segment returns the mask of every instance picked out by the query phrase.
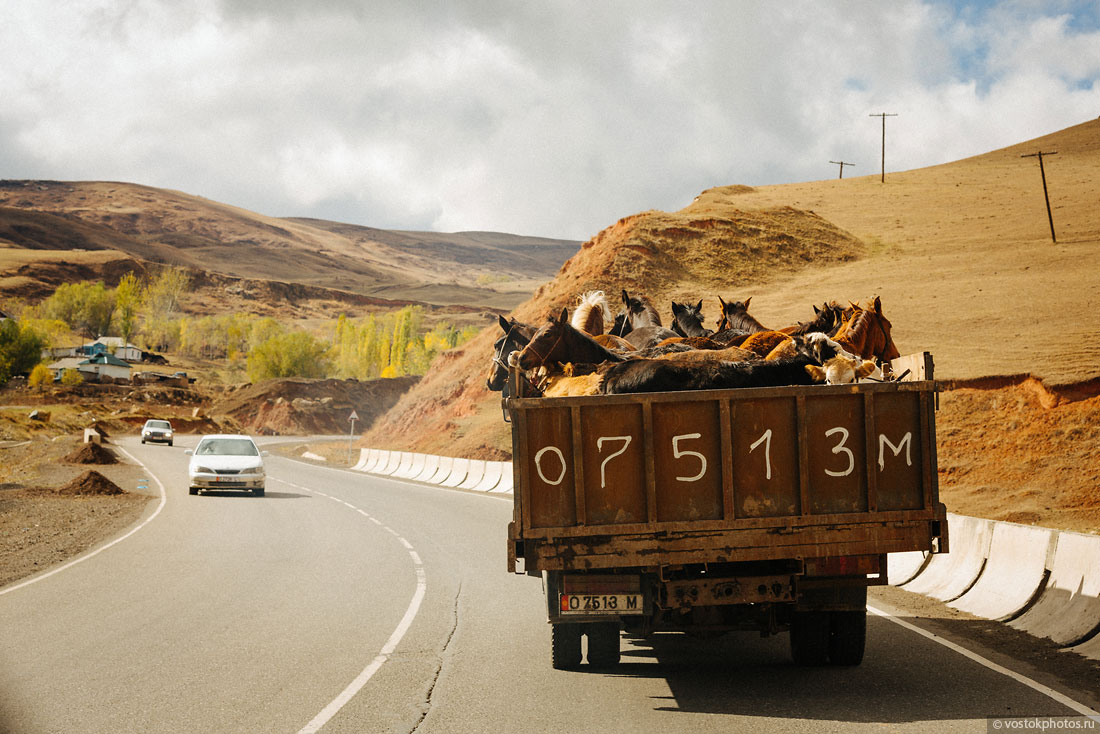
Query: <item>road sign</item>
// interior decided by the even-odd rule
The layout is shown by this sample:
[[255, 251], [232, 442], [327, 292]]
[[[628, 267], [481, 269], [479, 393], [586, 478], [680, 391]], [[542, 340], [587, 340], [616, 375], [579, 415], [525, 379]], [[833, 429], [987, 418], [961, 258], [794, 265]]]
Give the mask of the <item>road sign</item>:
[[359, 420], [359, 416], [358, 416], [356, 411], [353, 409], [348, 419], [350, 423]]

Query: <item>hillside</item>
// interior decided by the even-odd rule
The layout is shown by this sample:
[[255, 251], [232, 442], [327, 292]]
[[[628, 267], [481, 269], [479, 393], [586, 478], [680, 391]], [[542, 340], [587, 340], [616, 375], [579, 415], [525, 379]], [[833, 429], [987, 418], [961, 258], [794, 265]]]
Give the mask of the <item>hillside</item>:
[[[239, 279], [266, 280], [326, 288], [371, 297], [446, 305], [460, 304], [475, 307], [511, 308], [526, 298], [534, 286], [552, 276], [563, 260], [576, 251], [577, 242], [495, 233], [423, 233], [390, 231], [317, 220], [270, 217], [184, 193], [125, 183], [1, 180], [0, 185], [0, 271], [7, 267], [6, 256], [13, 250], [111, 250], [140, 261], [171, 264]], [[32, 279], [33, 269], [23, 275]]]
[[[752, 296], [752, 315], [775, 328], [810, 318], [813, 305], [828, 300], [863, 300], [880, 295], [900, 352], [930, 351], [935, 357], [937, 377], [956, 390], [944, 396], [940, 416], [942, 491], [950, 509], [990, 516], [1009, 513], [1028, 522], [1058, 514], [1060, 526], [1086, 530], [1100, 526], [1100, 499], [1095, 497], [1100, 461], [1100, 362], [1097, 248], [1100, 244], [1100, 221], [1093, 212], [1100, 193], [1100, 121], [1091, 121], [1041, 138], [953, 163], [887, 175], [885, 184], [873, 176], [754, 188], [734, 185], [708, 189], [679, 213], [647, 212], [624, 218], [586, 242], [553, 279], [512, 312], [521, 321], [538, 322], [554, 309], [572, 305], [580, 292], [599, 287], [613, 298], [624, 288], [649, 294], [667, 320], [671, 299], [703, 299], [710, 326], [718, 311], [717, 296], [736, 301]], [[476, 339], [444, 357], [364, 438], [362, 445], [492, 458], [510, 455], [510, 427], [502, 422], [498, 395], [485, 389], [491, 344], [500, 333], [495, 323]], [[1051, 243], [1037, 162], [1023, 153], [1057, 150], [1045, 163], [1058, 242]], [[1046, 424], [1026, 442], [1004, 441], [1032, 424]], [[975, 405], [986, 415], [974, 430]], [[990, 490], [1004, 500], [989, 502]]]

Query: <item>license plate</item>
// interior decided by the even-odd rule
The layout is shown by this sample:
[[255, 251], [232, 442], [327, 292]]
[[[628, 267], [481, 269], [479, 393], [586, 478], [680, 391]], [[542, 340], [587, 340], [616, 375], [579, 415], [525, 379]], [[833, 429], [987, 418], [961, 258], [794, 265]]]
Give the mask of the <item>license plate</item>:
[[560, 614], [642, 614], [642, 594], [560, 594]]

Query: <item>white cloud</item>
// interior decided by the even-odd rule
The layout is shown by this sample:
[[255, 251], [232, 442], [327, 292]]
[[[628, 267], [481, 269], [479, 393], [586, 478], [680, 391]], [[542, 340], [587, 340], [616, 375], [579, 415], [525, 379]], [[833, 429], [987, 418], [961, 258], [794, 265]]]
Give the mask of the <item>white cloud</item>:
[[11, 91], [0, 110], [0, 175], [9, 178], [114, 179], [175, 188], [270, 214], [316, 216], [383, 227], [450, 230], [487, 229], [584, 239], [626, 214], [649, 208], [677, 209], [708, 185], [763, 184], [833, 177], [837, 157], [858, 163], [851, 176], [877, 171], [880, 122], [870, 113], [897, 112], [887, 123], [889, 171], [917, 167], [973, 155], [1090, 119], [1100, 113], [1100, 45], [1094, 17], [1082, 18], [1066, 3], [977, 6], [939, 2], [696, 2], [513, 3], [490, 0], [435, 4], [327, 0], [317, 3], [206, 0], [187, 4], [156, 0], [72, 4], [43, 0], [2, 4], [0, 11], [0, 88]]

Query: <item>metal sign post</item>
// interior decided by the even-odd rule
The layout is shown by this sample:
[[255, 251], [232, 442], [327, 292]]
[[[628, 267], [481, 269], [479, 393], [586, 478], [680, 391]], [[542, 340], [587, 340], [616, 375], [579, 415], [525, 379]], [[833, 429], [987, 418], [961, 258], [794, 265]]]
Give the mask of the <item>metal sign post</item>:
[[348, 466], [351, 466], [351, 453], [355, 422], [360, 419], [357, 412], [353, 409], [348, 419], [350, 423], [349, 438], [347, 452], [347, 462]]

